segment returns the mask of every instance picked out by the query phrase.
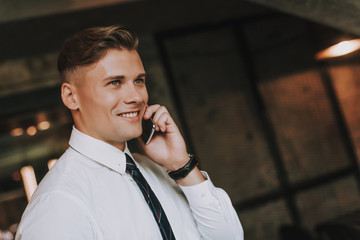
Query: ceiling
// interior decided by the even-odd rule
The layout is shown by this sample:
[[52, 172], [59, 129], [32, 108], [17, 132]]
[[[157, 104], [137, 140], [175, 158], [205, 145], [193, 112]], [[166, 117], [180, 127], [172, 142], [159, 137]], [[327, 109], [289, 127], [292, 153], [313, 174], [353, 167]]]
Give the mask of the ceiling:
[[355, 34], [360, 35], [360, 20], [359, 15], [360, 5], [360, 1], [352, 0], [294, 0], [290, 1], [286, 0], [246, 0], [249, 2], [255, 3], [281, 11], [296, 16], [329, 26], [336, 28], [343, 31], [349, 32]]
[[47, 15], [62, 13], [79, 10], [99, 7], [103, 6], [107, 6], [113, 4], [125, 3], [139, 1], [139, 0], [79, 0], [59, 0], [55, 1], [41, 0], [0, 0], [0, 22], [7, 22], [27, 18], [37, 17]]
[[[290, 1], [286, 0], [243, 0], [238, 2], [249, 2], [271, 8], [296, 16], [352, 33], [356, 34], [360, 34], [360, 19], [358, 16], [360, 8], [360, 1], [352, 0], [294, 0]], [[163, 0], [161, 1], [139, 0], [59, 0], [55, 1], [41, 0], [0, 0], [0, 23], [49, 15], [75, 11], [125, 3], [143, 2], [144, 6], [155, 5], [153, 6], [169, 5], [169, 1]], [[186, 7], [191, 8], [191, 0]], [[211, 1], [207, 4], [212, 4], [217, 1]], [[234, 1], [224, 1], [227, 2], [236, 2]]]

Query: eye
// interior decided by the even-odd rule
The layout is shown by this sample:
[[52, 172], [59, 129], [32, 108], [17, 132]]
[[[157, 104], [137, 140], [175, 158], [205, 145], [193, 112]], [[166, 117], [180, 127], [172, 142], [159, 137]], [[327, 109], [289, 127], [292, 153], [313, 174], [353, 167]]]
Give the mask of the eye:
[[120, 81], [118, 80], [114, 80], [116, 81], [112, 81], [108, 84], [115, 86], [116, 86], [120, 85]]
[[134, 83], [136, 84], [140, 84], [145, 83], [145, 79], [141, 78], [139, 78], [135, 80]]

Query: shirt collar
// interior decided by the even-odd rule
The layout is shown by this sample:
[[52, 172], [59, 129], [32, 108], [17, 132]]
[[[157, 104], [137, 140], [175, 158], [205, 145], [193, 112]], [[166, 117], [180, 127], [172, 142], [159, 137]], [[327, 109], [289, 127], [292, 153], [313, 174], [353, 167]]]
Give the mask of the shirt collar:
[[128, 148], [126, 142], [124, 152], [115, 147], [105, 142], [92, 137], [83, 133], [77, 130], [74, 125], [69, 142], [70, 147], [76, 151], [84, 156], [105, 166], [121, 174], [125, 174], [126, 168], [126, 158], [125, 153], [129, 154], [132, 158], [132, 156]]

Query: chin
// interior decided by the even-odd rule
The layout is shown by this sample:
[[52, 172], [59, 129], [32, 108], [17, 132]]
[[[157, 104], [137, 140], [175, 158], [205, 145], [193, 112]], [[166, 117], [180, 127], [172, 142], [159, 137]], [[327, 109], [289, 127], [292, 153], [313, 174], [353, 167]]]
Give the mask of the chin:
[[138, 130], [131, 133], [129, 133], [128, 138], [130, 140], [140, 137], [142, 133], [142, 130]]
[[143, 131], [139, 131], [134, 138], [137, 138], [141, 136], [142, 132]]

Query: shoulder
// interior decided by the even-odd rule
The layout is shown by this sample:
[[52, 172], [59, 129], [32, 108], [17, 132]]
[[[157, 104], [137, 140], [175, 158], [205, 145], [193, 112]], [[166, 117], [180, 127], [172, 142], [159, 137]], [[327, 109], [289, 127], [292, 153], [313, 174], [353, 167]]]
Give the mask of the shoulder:
[[81, 155], [79, 156], [68, 150], [57, 160], [56, 163], [45, 176], [41, 181], [34, 194], [31, 199], [44, 201], [48, 199], [53, 198], [52, 196], [56, 196], [65, 201], [66, 199], [70, 201], [76, 199], [79, 201], [86, 201], [88, 198], [88, 194], [91, 183], [89, 182], [90, 174], [92, 174], [91, 168], [95, 167], [90, 165], [93, 164], [89, 161], [86, 162]]
[[65, 192], [57, 191], [50, 191], [32, 198], [23, 215], [18, 230], [18, 235], [22, 235], [22, 239], [64, 239], [70, 235], [85, 234], [90, 237], [94, 235], [94, 222], [92, 219], [91, 215], [81, 202], [79, 199]]
[[[86, 164], [82, 164], [82, 158], [68, 150], [57, 160], [55, 165], [50, 170], [41, 181], [23, 214], [19, 227], [19, 234], [21, 234], [23, 239], [60, 239], [66, 234], [74, 235], [74, 227], [78, 228], [79, 232], [87, 232], [91, 235], [93, 231], [94, 222], [92, 213], [88, 203], [86, 180], [83, 170], [87, 168]], [[59, 236], [54, 238], [54, 235]]]
[[[68, 192], [60, 190], [53, 190], [51, 191], [44, 192], [40, 194], [34, 195], [28, 205], [25, 213], [34, 211], [35, 212], [49, 211], [55, 213], [60, 210], [60, 214], [63, 210], [68, 209], [72, 209], [77, 211], [77, 212], [85, 210], [84, 206], [79, 198]], [[46, 214], [49, 215], [51, 214]]]

